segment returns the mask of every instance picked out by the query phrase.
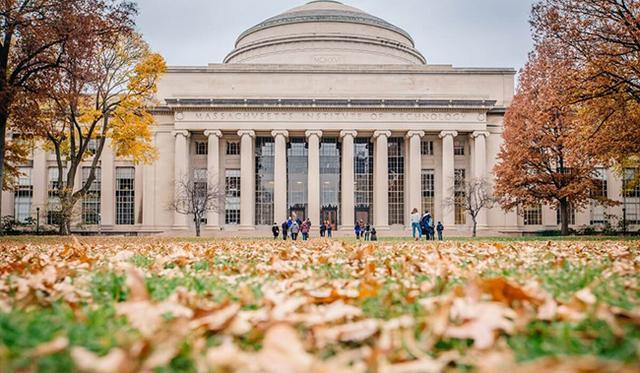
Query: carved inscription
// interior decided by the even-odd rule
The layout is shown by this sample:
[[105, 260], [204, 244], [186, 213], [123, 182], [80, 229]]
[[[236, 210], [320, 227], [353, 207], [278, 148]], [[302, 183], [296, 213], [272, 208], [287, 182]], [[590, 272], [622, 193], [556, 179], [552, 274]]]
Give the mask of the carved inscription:
[[271, 122], [275, 121], [280, 122], [482, 122], [485, 118], [476, 114], [456, 112], [302, 112], [268, 111], [264, 112], [248, 111], [191, 112], [177, 112], [175, 116], [176, 121], [205, 122]]

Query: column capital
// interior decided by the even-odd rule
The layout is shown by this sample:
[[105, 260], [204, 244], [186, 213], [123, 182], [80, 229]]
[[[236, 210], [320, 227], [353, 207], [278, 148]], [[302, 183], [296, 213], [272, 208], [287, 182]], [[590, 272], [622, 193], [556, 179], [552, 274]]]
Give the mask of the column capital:
[[449, 136], [453, 137], [457, 137], [458, 136], [458, 132], [453, 130], [444, 130], [446, 131], [441, 131], [439, 135], [440, 138], [444, 138]]
[[490, 133], [487, 131], [474, 131], [471, 135], [471, 137], [475, 139], [476, 138], [482, 136], [486, 137], [485, 138], [489, 137]]
[[279, 137], [277, 136], [282, 136], [286, 138], [288, 138], [289, 134], [289, 131], [287, 130], [274, 130], [271, 132], [271, 136], [274, 138]]
[[383, 136], [388, 138], [391, 137], [391, 131], [385, 130], [378, 130], [380, 131], [375, 131], [373, 134], [373, 138], [377, 139], [378, 138]]
[[340, 132], [340, 137], [342, 138], [347, 136], [356, 137], [357, 135], [357, 131], [353, 130], [344, 130]]
[[323, 132], [320, 130], [309, 130], [305, 132], [305, 137], [308, 138], [312, 136], [317, 136], [319, 139], [322, 138]]
[[251, 130], [240, 130], [237, 132], [238, 136], [242, 137], [246, 136], [253, 137], [251, 138], [255, 137], [255, 131]]
[[208, 137], [214, 136], [220, 138], [222, 137], [222, 132], [219, 130], [205, 130], [204, 133], [205, 136]]
[[417, 136], [421, 138], [425, 136], [425, 132], [420, 130], [411, 130], [406, 133], [406, 138], [410, 138], [409, 139], [415, 136]]
[[178, 136], [180, 135], [186, 137], [184, 138], [189, 138], [190, 136], [190, 132], [187, 130], [176, 130], [172, 131], [173, 136], [177, 137]]

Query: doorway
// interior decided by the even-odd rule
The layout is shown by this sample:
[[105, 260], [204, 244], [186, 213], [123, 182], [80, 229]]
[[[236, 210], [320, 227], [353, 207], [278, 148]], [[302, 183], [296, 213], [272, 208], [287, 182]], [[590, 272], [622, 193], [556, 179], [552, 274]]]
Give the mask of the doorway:
[[328, 221], [334, 231], [337, 230], [338, 214], [338, 212], [337, 207], [333, 207], [329, 206], [330, 207], [323, 207], [321, 213], [321, 217], [322, 221], [320, 222]]

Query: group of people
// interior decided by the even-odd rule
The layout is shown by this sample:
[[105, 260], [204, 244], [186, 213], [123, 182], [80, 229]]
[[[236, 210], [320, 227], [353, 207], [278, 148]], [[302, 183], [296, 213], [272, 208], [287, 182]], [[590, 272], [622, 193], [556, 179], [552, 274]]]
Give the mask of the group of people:
[[282, 223], [281, 228], [275, 221], [272, 227], [272, 232], [274, 239], [278, 239], [282, 232], [282, 239], [286, 241], [289, 237], [294, 241], [298, 239], [298, 235], [301, 235], [301, 239], [305, 241], [309, 239], [309, 233], [311, 229], [311, 222], [308, 218], [303, 221], [299, 218], [293, 218], [291, 217]]
[[415, 207], [411, 214], [411, 218], [410, 218], [412, 229], [412, 235], [415, 240], [421, 240], [424, 235], [427, 240], [435, 240], [435, 233], [437, 233], [438, 240], [442, 240], [442, 235], [444, 227], [440, 221], [434, 227], [434, 220], [431, 214], [427, 211], [421, 215]]
[[320, 236], [322, 237], [326, 237], [331, 238], [332, 236], [333, 226], [330, 221], [326, 220], [325, 219], [320, 226]]
[[371, 227], [369, 223], [365, 224], [362, 219], [355, 224], [354, 229], [357, 240], [364, 239], [364, 241], [377, 241], [377, 232], [375, 228]]

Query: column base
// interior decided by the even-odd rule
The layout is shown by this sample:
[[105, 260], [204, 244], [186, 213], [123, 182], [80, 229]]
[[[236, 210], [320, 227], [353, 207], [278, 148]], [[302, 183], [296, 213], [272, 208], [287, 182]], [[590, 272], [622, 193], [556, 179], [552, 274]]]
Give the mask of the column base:
[[338, 231], [341, 232], [354, 232], [354, 226], [352, 225], [350, 226], [339, 226]]
[[241, 226], [237, 229], [240, 231], [255, 231], [256, 229], [256, 227], [254, 226]]
[[206, 225], [208, 226], [204, 226], [203, 228], [208, 231], [218, 231], [222, 230], [222, 227], [218, 226], [219, 225], [214, 225], [210, 226]]
[[379, 232], [382, 231], [384, 232], [392, 230], [390, 226], [371, 226], [374, 228]]
[[189, 228], [188, 226], [184, 225], [174, 225], [173, 227], [172, 225], [172, 230], [188, 230]]

